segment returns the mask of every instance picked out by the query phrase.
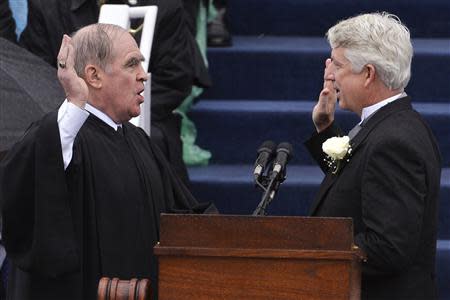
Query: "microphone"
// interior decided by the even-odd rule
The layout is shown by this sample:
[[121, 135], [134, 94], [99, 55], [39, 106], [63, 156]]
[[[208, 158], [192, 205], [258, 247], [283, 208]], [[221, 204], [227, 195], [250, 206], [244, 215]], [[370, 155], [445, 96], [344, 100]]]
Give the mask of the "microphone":
[[272, 172], [271, 179], [273, 179], [277, 178], [280, 174], [284, 173], [286, 166], [290, 159], [293, 155], [293, 148], [291, 144], [286, 142], [284, 142], [279, 144], [276, 150], [276, 158], [274, 159]]
[[[267, 206], [269, 205], [274, 198], [279, 186], [283, 182], [285, 178], [285, 173], [286, 165], [292, 156], [293, 154], [293, 148], [291, 144], [285, 142], [279, 144], [276, 150], [276, 156], [274, 160], [273, 165], [272, 173], [270, 175], [270, 180], [267, 186], [264, 190], [265, 191], [261, 201], [257, 207], [254, 211], [252, 215], [256, 216], [261, 215], [265, 215]], [[264, 144], [259, 148], [262, 149]], [[284, 174], [281, 178], [280, 174]]]
[[274, 142], [270, 140], [263, 142], [257, 151], [258, 155], [254, 166], [254, 173], [253, 171], [255, 181], [258, 181], [261, 175], [272, 158], [275, 153], [275, 147], [276, 147]]

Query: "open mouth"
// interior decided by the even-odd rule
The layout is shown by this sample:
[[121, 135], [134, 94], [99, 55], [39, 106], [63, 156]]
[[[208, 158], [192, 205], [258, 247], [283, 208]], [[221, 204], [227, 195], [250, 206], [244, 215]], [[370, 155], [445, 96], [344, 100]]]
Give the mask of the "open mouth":
[[339, 98], [340, 94], [340, 89], [335, 87], [336, 96]]
[[136, 94], [139, 102], [141, 105], [144, 101], [144, 89], [137, 91], [137, 93]]

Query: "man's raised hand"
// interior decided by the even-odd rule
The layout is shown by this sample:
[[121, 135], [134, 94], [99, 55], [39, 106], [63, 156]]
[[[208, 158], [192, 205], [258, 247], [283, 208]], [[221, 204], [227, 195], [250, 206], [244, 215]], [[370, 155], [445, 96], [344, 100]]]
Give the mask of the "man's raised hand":
[[64, 35], [60, 49], [57, 57], [58, 73], [58, 78], [65, 92], [67, 100], [80, 107], [84, 108], [88, 98], [88, 94], [89, 94], [87, 85], [83, 79], [78, 76], [74, 68], [74, 58], [75, 54], [73, 45], [72, 40], [68, 35]]
[[332, 62], [330, 58], [328, 58], [325, 63], [324, 78], [324, 82], [322, 91], [320, 93], [318, 101], [314, 107], [312, 115], [312, 118], [317, 131], [320, 132], [327, 128], [334, 120], [335, 108], [337, 100], [336, 91], [334, 85], [334, 75], [332, 72]]

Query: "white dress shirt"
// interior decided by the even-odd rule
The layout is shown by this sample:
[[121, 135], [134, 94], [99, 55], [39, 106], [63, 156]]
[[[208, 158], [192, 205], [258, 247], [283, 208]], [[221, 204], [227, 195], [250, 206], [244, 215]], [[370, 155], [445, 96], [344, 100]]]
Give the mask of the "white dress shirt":
[[408, 95], [404, 92], [398, 94], [388, 98], [370, 106], [363, 108], [361, 116], [361, 121], [357, 125], [361, 125], [365, 119], [366, 119], [372, 115], [381, 108], [386, 105], [400, 98], [407, 96]]

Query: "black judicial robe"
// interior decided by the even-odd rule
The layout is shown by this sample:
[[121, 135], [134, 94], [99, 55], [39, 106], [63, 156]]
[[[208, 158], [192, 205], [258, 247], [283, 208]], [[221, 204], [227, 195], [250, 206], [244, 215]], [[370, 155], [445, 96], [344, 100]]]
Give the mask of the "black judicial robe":
[[215, 210], [213, 206], [199, 204], [172, 171], [163, 155], [142, 130], [129, 123], [124, 124], [123, 136], [93, 115], [89, 116], [76, 137], [73, 148], [73, 157], [68, 167], [64, 171], [56, 112], [52, 112], [30, 127], [22, 141], [15, 145], [2, 162], [0, 170], [4, 244], [14, 265], [10, 278], [9, 299], [95, 299], [98, 281], [103, 276], [127, 279], [135, 277], [155, 279], [157, 267], [152, 251], [159, 234], [159, 213], [164, 212], [194, 213]]

